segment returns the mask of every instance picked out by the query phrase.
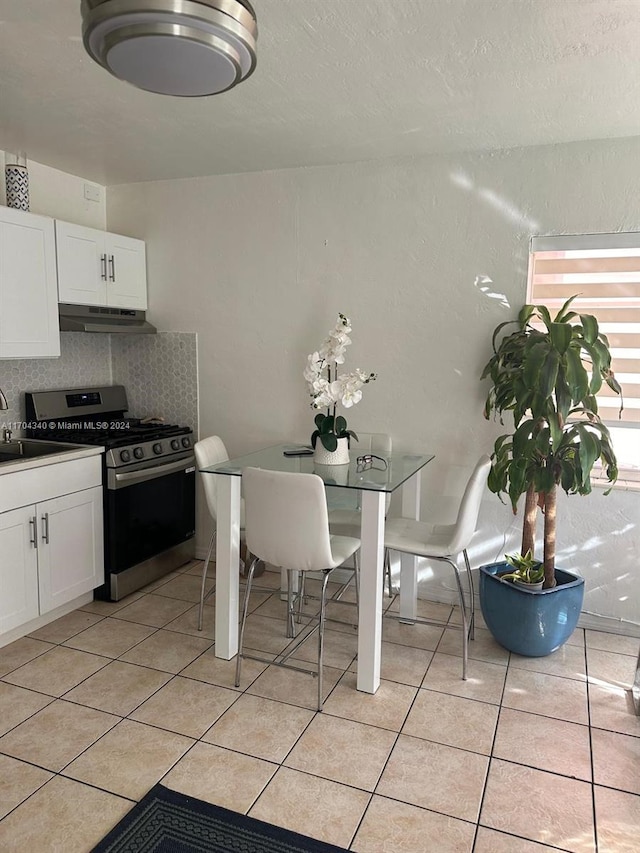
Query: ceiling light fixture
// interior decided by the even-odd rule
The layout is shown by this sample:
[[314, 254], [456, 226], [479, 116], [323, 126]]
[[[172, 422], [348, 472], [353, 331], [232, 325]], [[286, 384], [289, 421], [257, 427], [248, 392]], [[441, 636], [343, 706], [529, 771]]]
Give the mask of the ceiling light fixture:
[[248, 0], [82, 0], [83, 41], [89, 55], [116, 77], [147, 91], [183, 97], [209, 96], [226, 91], [245, 79], [252, 73], [256, 65], [257, 22], [255, 13]]

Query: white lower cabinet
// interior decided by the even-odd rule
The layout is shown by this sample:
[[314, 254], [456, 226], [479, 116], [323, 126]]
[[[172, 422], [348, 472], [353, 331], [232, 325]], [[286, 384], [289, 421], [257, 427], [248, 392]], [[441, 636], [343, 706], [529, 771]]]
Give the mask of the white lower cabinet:
[[35, 507], [31, 506], [0, 514], [0, 609], [0, 633], [7, 631], [39, 616], [38, 573], [37, 551], [33, 545], [34, 533]]
[[[103, 489], [99, 484], [101, 476], [100, 456], [19, 472], [0, 477], [0, 634], [17, 628], [104, 584], [103, 534]], [[13, 509], [7, 505], [13, 499], [32, 499], [41, 493], [44, 499]], [[68, 487], [78, 490], [62, 494]]]
[[50, 500], [36, 506], [37, 516], [39, 596], [40, 615], [45, 613], [103, 584], [103, 539], [102, 488], [98, 487]]

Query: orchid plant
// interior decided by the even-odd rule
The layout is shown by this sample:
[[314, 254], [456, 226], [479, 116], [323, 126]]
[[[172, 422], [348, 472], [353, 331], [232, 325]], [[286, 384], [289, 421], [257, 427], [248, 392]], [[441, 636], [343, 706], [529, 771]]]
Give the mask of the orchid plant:
[[349, 409], [362, 399], [362, 386], [376, 379], [376, 374], [357, 369], [350, 373], [338, 374], [338, 365], [344, 364], [346, 347], [350, 344], [351, 321], [346, 316], [340, 313], [335, 326], [318, 350], [309, 355], [304, 377], [308, 384], [313, 409], [327, 409], [326, 414], [319, 412], [315, 418], [316, 428], [311, 437], [311, 442], [314, 449], [319, 438], [326, 451], [336, 451], [339, 437], [358, 440], [358, 436], [351, 430], [347, 429], [347, 422], [344, 417], [336, 415], [337, 404], [341, 404], [345, 409]]

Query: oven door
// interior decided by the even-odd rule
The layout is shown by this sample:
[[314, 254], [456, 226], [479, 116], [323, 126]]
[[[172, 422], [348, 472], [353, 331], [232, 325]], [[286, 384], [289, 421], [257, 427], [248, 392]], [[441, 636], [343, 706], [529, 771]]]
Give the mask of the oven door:
[[195, 536], [195, 457], [189, 455], [184, 458], [155, 464], [133, 470], [108, 470], [105, 513], [105, 547], [106, 569], [109, 573], [119, 573]]

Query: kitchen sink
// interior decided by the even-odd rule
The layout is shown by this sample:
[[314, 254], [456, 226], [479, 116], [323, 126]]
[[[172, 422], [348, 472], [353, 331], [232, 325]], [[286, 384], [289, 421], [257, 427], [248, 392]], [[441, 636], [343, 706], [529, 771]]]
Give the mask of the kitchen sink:
[[78, 449], [75, 445], [70, 445], [65, 443], [34, 440], [15, 440], [8, 442], [0, 442], [0, 464], [11, 462], [15, 462], [21, 459], [30, 459], [53, 454], [64, 452], [69, 450]]

